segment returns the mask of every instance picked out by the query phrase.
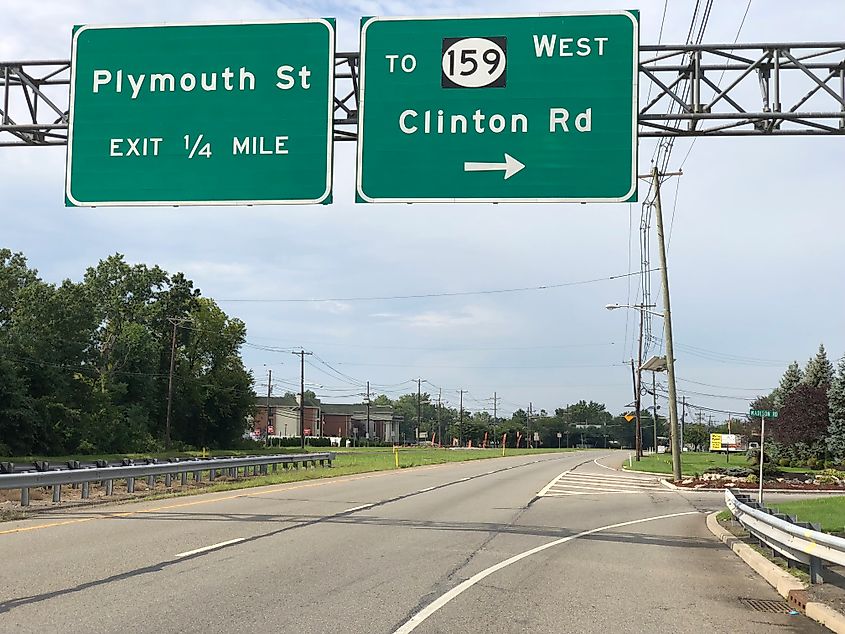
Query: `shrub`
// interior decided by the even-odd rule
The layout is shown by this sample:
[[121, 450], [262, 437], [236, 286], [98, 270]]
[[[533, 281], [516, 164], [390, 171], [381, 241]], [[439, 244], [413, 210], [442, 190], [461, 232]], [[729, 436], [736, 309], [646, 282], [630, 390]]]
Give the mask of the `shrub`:
[[758, 483], [758, 478], [755, 474], [751, 473], [753, 474], [748, 475], [746, 479], [747, 482], [750, 483], [754, 484]]
[[816, 469], [818, 465], [819, 462], [816, 457], [811, 457], [806, 461], [806, 466], [811, 469]]
[[788, 458], [783, 457], [785, 458], [780, 458], [778, 461], [779, 466], [786, 467], [792, 466], [791, 465], [791, 460]]

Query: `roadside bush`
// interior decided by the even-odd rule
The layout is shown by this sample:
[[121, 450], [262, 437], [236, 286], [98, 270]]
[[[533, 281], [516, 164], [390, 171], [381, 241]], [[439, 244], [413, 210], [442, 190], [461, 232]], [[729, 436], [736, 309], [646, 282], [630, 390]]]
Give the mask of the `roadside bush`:
[[806, 466], [811, 469], [816, 469], [818, 466], [819, 462], [816, 457], [811, 457], [806, 461]]
[[723, 467], [713, 466], [715, 467], [710, 467], [705, 470], [705, 473], [712, 474], [725, 474], [727, 470]]
[[837, 467], [836, 463], [834, 461], [830, 460], [825, 460], [823, 464], [824, 469], [832, 469]]
[[763, 468], [763, 473], [764, 477], [770, 477], [768, 478], [777, 477], [783, 475], [782, 473], [774, 464], [764, 463]]
[[751, 474], [747, 476], [746, 481], [749, 483], [755, 484], [758, 483], [758, 478], [755, 474]]
[[787, 467], [791, 466], [791, 460], [788, 458], [783, 457], [785, 458], [781, 458], [777, 461], [778, 465], [783, 467]]
[[[750, 469], [742, 467], [731, 467], [724, 470], [725, 475], [736, 477], [746, 477], [754, 472]], [[764, 469], [765, 471], [765, 464]]]

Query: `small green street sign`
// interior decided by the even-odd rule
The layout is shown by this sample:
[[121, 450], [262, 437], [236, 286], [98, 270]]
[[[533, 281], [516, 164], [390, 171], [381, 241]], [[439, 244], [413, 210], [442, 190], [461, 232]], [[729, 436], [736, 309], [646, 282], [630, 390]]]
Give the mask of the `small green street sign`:
[[595, 13], [494, 17], [420, 18], [366, 18], [362, 21], [357, 176], [357, 197], [363, 202], [622, 202], [636, 199], [638, 16], [636, 10]]
[[80, 26], [75, 29], [72, 42], [69, 134], [65, 196], [68, 206], [163, 205], [224, 205], [328, 203], [331, 197], [335, 28], [332, 19], [196, 24]]
[[778, 410], [771, 410], [753, 409], [755, 410], [750, 410], [749, 415], [751, 416], [755, 416], [769, 418], [778, 418]]

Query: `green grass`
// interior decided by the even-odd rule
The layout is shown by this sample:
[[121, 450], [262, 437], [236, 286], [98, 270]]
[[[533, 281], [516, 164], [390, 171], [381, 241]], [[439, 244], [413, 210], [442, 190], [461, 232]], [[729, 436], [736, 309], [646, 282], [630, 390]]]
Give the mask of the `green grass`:
[[791, 516], [795, 516], [800, 521], [820, 524], [823, 531], [840, 534], [845, 532], [845, 496], [830, 496], [828, 497], [777, 503], [777, 509], [781, 512]]
[[[746, 467], [750, 466], [744, 454], [732, 454], [728, 463], [724, 454], [720, 454], [705, 452], [684, 452], [681, 457], [682, 469], [682, 474], [691, 476], [695, 473], [702, 473], [710, 467]], [[633, 461], [631, 469], [635, 470], [668, 474], [672, 474], [672, 457], [669, 453], [644, 456], [639, 462]]]

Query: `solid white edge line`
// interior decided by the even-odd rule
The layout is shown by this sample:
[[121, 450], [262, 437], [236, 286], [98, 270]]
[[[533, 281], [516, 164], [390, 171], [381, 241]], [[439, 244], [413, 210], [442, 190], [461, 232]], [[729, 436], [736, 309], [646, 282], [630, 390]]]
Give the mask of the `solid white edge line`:
[[340, 512], [342, 513], [348, 513], [372, 507], [374, 504], [370, 503], [372, 504], [366, 504], [350, 508], [343, 511]]
[[491, 574], [523, 559], [552, 547], [586, 536], [607, 530], [624, 527], [646, 522], [695, 514], [699, 514], [698, 510], [683, 512], [644, 518], [595, 528], [553, 541], [515, 555], [476, 574], [445, 593], [411, 617], [408, 621], [395, 631], [394, 634], [408, 634], [433, 614], [459, 595]]
[[616, 469], [600, 463], [597, 460], [599, 459], [594, 459], [593, 461], [596, 465], [615, 472], [620, 472], [620, 470]]
[[217, 549], [236, 543], [244, 541], [247, 538], [236, 538], [234, 539], [222, 542], [208, 546], [185, 552], [180, 553], [175, 555], [176, 558], [180, 558], [205, 552]]
[[416, 492], [418, 493], [422, 493], [430, 491], [435, 489], [437, 487], [433, 486], [430, 486], [432, 487], [423, 488]]

